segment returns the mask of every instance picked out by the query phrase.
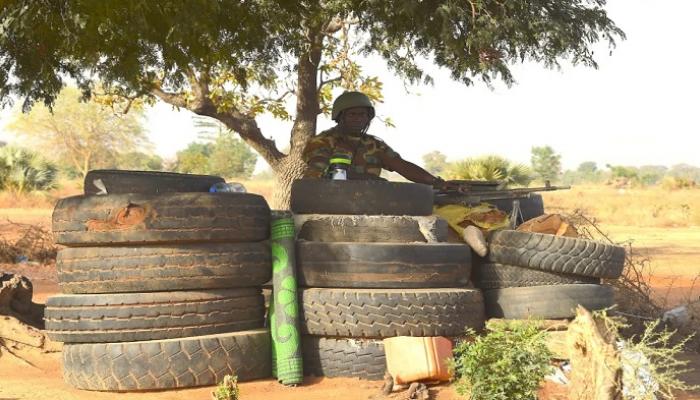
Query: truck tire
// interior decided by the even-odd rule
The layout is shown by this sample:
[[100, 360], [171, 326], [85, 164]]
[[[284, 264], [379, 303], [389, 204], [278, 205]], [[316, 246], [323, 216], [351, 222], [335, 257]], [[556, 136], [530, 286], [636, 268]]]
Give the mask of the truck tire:
[[466, 327], [480, 329], [484, 323], [484, 307], [480, 290], [468, 289], [339, 289], [308, 288], [301, 290], [302, 307], [301, 326], [302, 333], [320, 336], [380, 338], [398, 336], [458, 336], [463, 334]]
[[617, 278], [621, 275], [625, 261], [625, 249], [619, 246], [597, 242], [585, 239], [559, 236], [537, 233], [504, 230], [494, 232], [489, 239], [489, 252], [487, 259], [491, 262], [561, 273], [592, 277], [612, 279]]
[[211, 289], [260, 286], [271, 278], [271, 259], [269, 243], [264, 241], [251, 243], [213, 243], [145, 246], [141, 247], [96, 247], [66, 248], [59, 251], [56, 262], [59, 283], [62, 293], [76, 294], [83, 293], [113, 293]]
[[330, 377], [344, 377], [359, 378], [369, 380], [383, 380], [386, 369], [386, 362], [383, 344], [381, 340], [348, 338], [328, 338], [313, 336], [302, 336], [303, 357], [305, 374], [310, 375]]
[[552, 285], [573, 284], [599, 284], [601, 279], [589, 277], [557, 273], [502, 264], [478, 262], [473, 265], [473, 280], [476, 287], [483, 289], [493, 289], [515, 287], [544, 286]]
[[447, 241], [449, 228], [446, 221], [436, 216], [382, 216], [348, 215], [302, 214], [297, 214], [294, 218], [298, 233], [297, 239], [319, 242], [357, 242], [372, 243], [376, 242], [397, 243], [426, 242], [430, 243]]
[[162, 194], [121, 194], [102, 196], [75, 196], [59, 200], [53, 212], [53, 229], [58, 243], [69, 246], [83, 246], [137, 244], [173, 243], [212, 241], [251, 242], [267, 239], [269, 231], [270, 210], [264, 198], [258, 195], [243, 193], [166, 193]]
[[464, 287], [468, 285], [471, 268], [471, 250], [466, 244], [438, 243], [400, 243], [335, 243], [311, 242], [300, 240], [297, 244], [297, 271], [300, 286], [313, 287], [350, 288], [435, 288]]
[[175, 192], [209, 192], [210, 187], [217, 183], [221, 183], [225, 180], [219, 176], [187, 174], [167, 172], [145, 171], [107, 170], [92, 170], [84, 177], [84, 195], [95, 195], [102, 192], [102, 188], [98, 186], [100, 181], [106, 190], [107, 194], [117, 194], [134, 193], [153, 194]]
[[344, 181], [320, 179], [301, 179], [293, 182], [291, 192], [291, 208], [295, 213], [306, 214], [338, 214], [361, 215], [431, 215], [433, 207], [433, 191], [430, 186], [421, 184], [397, 182], [362, 180], [352, 180]]
[[545, 319], [561, 319], [574, 317], [576, 308], [579, 304], [589, 310], [599, 310], [612, 306], [614, 302], [612, 288], [608, 286], [589, 284], [574, 284], [572, 285], [538, 286], [484, 290], [484, 299], [486, 307], [486, 313], [489, 318], [522, 319], [534, 318]]
[[259, 289], [246, 288], [222, 290], [111, 294], [58, 295], [48, 298], [45, 311], [46, 331], [51, 340], [70, 343], [117, 342], [166, 339], [238, 331], [262, 327], [264, 322], [264, 310], [263, 299]]
[[271, 347], [269, 329], [258, 329], [230, 333], [175, 339], [119, 343], [67, 344], [63, 347], [63, 362], [64, 380], [73, 387], [84, 390], [105, 391], [137, 391], [171, 389], [201, 386], [212, 386], [222, 381], [225, 375], [237, 375], [239, 381], [247, 381], [271, 377]]

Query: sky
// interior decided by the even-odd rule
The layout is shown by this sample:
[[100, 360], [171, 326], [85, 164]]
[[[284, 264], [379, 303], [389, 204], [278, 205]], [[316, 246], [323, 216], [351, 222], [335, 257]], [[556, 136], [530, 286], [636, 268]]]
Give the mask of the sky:
[[[596, 49], [599, 69], [563, 65], [562, 70], [549, 70], [538, 64], [528, 63], [511, 67], [517, 82], [511, 89], [500, 83], [493, 90], [478, 82], [470, 88], [451, 80], [447, 71], [434, 68], [428, 70], [435, 79], [435, 86], [420, 86], [408, 88], [376, 58], [362, 61], [366, 73], [378, 76], [384, 83], [384, 102], [376, 105], [377, 115], [390, 117], [397, 127], [389, 128], [376, 119], [368, 132], [381, 138], [408, 160], [421, 164], [423, 154], [435, 150], [445, 153], [450, 161], [487, 154], [498, 154], [516, 162], [529, 164], [531, 147], [549, 145], [560, 155], [564, 169], [572, 169], [585, 161], [594, 161], [601, 167], [610, 164], [627, 166], [690, 164], [700, 166], [700, 128], [697, 97], [700, 93], [700, 43], [700, 25], [696, 21], [700, 11], [700, 0], [609, 0], [607, 8], [609, 15], [627, 35], [610, 56], [606, 45]], [[158, 154], [168, 158], [197, 138], [190, 111], [174, 111], [170, 105], [160, 103], [148, 111], [147, 130]], [[291, 124], [264, 117], [258, 121], [263, 134], [276, 140], [280, 148], [287, 146]], [[13, 141], [12, 134], [2, 131], [10, 110], [2, 110], [0, 114], [0, 140]], [[318, 131], [332, 127], [333, 122], [322, 116], [318, 124]], [[257, 170], [262, 170], [267, 165], [260, 159]]]

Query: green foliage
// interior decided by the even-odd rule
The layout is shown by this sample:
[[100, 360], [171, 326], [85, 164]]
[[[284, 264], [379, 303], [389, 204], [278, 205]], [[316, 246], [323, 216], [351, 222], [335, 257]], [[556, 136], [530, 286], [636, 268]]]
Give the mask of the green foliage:
[[[487, 399], [492, 400], [535, 400], [539, 385], [549, 371], [551, 354], [546, 345], [545, 332], [540, 330], [535, 324], [531, 323], [506, 324], [495, 326], [484, 336], [476, 336], [473, 341], [462, 341], [454, 349], [454, 366], [457, 392], [468, 399], [475, 400]], [[475, 336], [474, 331], [467, 329], [467, 336]]]
[[[211, 116], [225, 122], [268, 160], [278, 162], [282, 155], [259, 129], [254, 118], [263, 113], [296, 121], [291, 137], [292, 150], [303, 148], [310, 138], [319, 112], [327, 112], [335, 90], [358, 89], [368, 93], [374, 101], [382, 101], [382, 84], [380, 78], [366, 75], [357, 61], [361, 55], [379, 55], [395, 73], [411, 83], [430, 83], [433, 79], [419, 66], [425, 58], [450, 71], [453, 78], [468, 85], [475, 80], [514, 82], [510, 67], [528, 60], [556, 69], [562, 61], [596, 67], [592, 48], [602, 41], [612, 48], [625, 34], [607, 17], [604, 0], [518, 1], [485, 0], [469, 1], [344, 0], [300, 2], [217, 0], [165, 2], [147, 0], [82, 2], [69, 0], [37, 2], [6, 0], [0, 10], [0, 102], [8, 103], [13, 95], [25, 99], [24, 110], [37, 100], [52, 105], [66, 81], [75, 81], [85, 97], [99, 93], [98, 80], [104, 84], [106, 104], [116, 98], [139, 99], [151, 102], [158, 98], [201, 115]], [[286, 110], [289, 95], [296, 96], [296, 116]]]
[[36, 153], [25, 149], [11, 146], [0, 147], [0, 190], [12, 191], [18, 193], [24, 193], [32, 191], [41, 191], [55, 188], [58, 169], [54, 164], [44, 159]]
[[163, 170], [163, 160], [160, 156], [141, 152], [135, 151], [119, 155], [116, 167], [120, 169], [150, 171], [159, 171]]
[[76, 171], [81, 177], [86, 175], [89, 170], [97, 168], [108, 168], [116, 166], [120, 157], [125, 154], [147, 148], [149, 144], [142, 123], [144, 117], [143, 110], [135, 106], [126, 114], [94, 101], [83, 102], [77, 89], [68, 87], [61, 92], [51, 110], [43, 105], [37, 104], [27, 113], [16, 111], [8, 128], [18, 133], [29, 142], [44, 150], [46, 155], [54, 159], [64, 168]]
[[253, 173], [257, 160], [257, 155], [241, 140], [237, 138], [221, 123], [211, 118], [195, 117], [194, 122], [199, 131], [200, 138], [204, 143], [193, 142], [189, 144], [187, 148], [177, 153], [176, 171], [186, 173], [210, 174], [222, 176], [227, 178], [234, 177], [248, 179]]
[[208, 161], [208, 170], [210, 174], [219, 175], [225, 177], [235, 177], [249, 179], [254, 170], [257, 160], [257, 155], [251, 150], [249, 146], [239, 139], [234, 137], [232, 133], [219, 135], [213, 145], [213, 148]]
[[545, 181], [556, 182], [561, 174], [561, 156], [555, 153], [553, 149], [549, 146], [544, 146], [542, 147], [532, 147], [531, 152], [531, 165], [535, 175], [540, 180]]
[[530, 169], [521, 164], [515, 164], [504, 158], [496, 155], [487, 155], [482, 157], [468, 158], [459, 162], [450, 163], [447, 169], [447, 175], [452, 179], [479, 180], [492, 180], [505, 181], [508, 186], [527, 186], [532, 180]]
[[432, 174], [437, 176], [445, 172], [448, 166], [447, 158], [444, 154], [439, 151], [434, 151], [427, 153], [422, 156], [424, 169], [425, 169]]
[[240, 400], [240, 393], [237, 382], [237, 376], [233, 375], [225, 375], [223, 380], [217, 385], [216, 389], [212, 394], [212, 400]]
[[176, 172], [204, 174], [208, 173], [208, 162], [212, 152], [213, 144], [211, 143], [202, 143], [192, 142], [183, 150], [177, 152], [176, 155], [177, 159], [175, 168]]

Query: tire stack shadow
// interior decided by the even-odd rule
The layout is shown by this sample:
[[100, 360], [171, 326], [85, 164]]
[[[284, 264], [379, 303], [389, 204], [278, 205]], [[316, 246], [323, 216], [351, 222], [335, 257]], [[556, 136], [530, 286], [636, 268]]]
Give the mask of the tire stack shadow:
[[300, 180], [292, 186], [292, 204], [297, 232], [297, 272], [300, 296], [302, 342], [305, 373], [318, 376], [339, 377], [355, 377], [373, 380], [382, 380], [386, 367], [382, 339], [397, 336], [462, 336], [466, 327], [481, 329], [484, 324], [484, 307], [481, 292], [470, 285], [471, 251], [465, 244], [447, 243], [448, 229], [446, 222], [432, 215], [432, 189], [424, 185], [390, 182], [356, 181]]
[[[260, 288], [271, 276], [271, 256], [268, 242], [270, 210], [262, 196], [243, 193], [204, 193], [200, 192], [124, 193], [133, 190], [149, 191], [148, 187], [165, 188], [157, 173], [150, 173], [136, 180], [151, 182], [150, 186], [128, 186], [108, 195], [82, 195], [59, 200], [53, 214], [53, 229], [58, 243], [67, 247], [58, 254], [57, 267], [62, 294], [48, 298], [45, 319], [50, 339], [64, 342], [63, 363], [65, 381], [78, 389], [109, 391], [156, 390], [218, 384], [226, 374], [236, 374], [241, 382], [271, 376], [270, 333], [264, 327], [264, 303]], [[113, 188], [119, 187], [118, 176], [113, 178]], [[169, 173], [169, 181], [178, 178]]]

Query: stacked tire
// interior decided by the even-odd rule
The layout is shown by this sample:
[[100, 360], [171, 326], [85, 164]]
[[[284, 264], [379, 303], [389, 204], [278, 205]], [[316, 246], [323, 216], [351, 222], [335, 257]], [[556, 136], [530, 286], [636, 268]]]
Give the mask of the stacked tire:
[[566, 319], [574, 317], [576, 305], [580, 305], [592, 311], [609, 307], [614, 304], [612, 287], [600, 285], [601, 279], [616, 279], [621, 275], [625, 260], [625, 251], [623, 247], [577, 238], [508, 230], [494, 232], [490, 237], [488, 256], [475, 260], [473, 278], [475, 285], [483, 290], [487, 316], [491, 318], [518, 319], [538, 318], [547, 319]]
[[313, 375], [335, 377], [356, 377], [373, 380], [382, 379], [386, 368], [382, 338], [398, 336], [462, 336], [467, 327], [480, 329], [484, 322], [484, 307], [481, 292], [470, 287], [471, 251], [466, 245], [447, 243], [447, 223], [432, 215], [432, 189], [425, 185], [391, 182], [361, 181], [299, 180], [292, 185], [292, 203], [297, 231], [297, 272], [300, 289], [302, 343], [305, 372]]
[[270, 210], [263, 197], [244, 193], [164, 193], [126, 193], [95, 196], [77, 196], [59, 200], [53, 214], [53, 228], [57, 242], [67, 247], [59, 252], [57, 266], [61, 294], [48, 299], [45, 317], [49, 338], [65, 343], [63, 351], [64, 380], [75, 387], [88, 390], [125, 391], [180, 388], [216, 384], [227, 374], [236, 374], [241, 381], [269, 377], [271, 373], [270, 334], [264, 327], [264, 308], [260, 285], [271, 277], [271, 261], [268, 240]]

